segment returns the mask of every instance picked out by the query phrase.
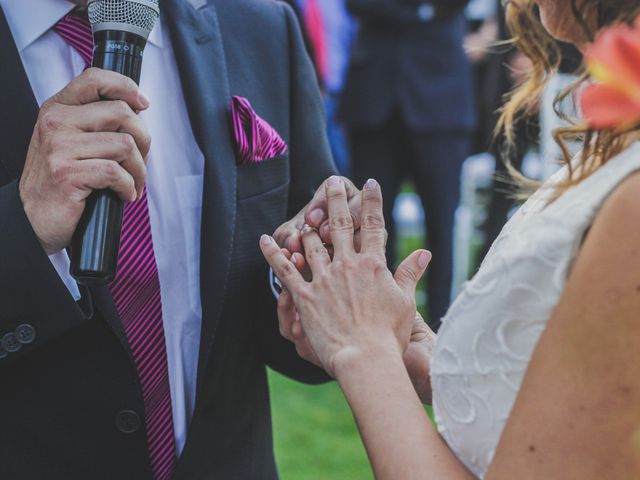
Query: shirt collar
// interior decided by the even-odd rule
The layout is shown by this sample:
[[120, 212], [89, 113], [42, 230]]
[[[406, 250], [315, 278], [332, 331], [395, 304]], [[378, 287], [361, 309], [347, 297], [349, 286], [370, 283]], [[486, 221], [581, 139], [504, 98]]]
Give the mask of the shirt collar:
[[[18, 50], [22, 51], [51, 29], [62, 17], [75, 8], [75, 4], [65, 0], [0, 0], [0, 5], [4, 12], [8, 22]], [[152, 44], [159, 47], [163, 47], [162, 36], [162, 26], [159, 20], [151, 33], [148, 40]]]
[[0, 3], [6, 16], [18, 50], [22, 51], [51, 29], [59, 19], [65, 15], [75, 7], [74, 3], [64, 0], [0, 0]]

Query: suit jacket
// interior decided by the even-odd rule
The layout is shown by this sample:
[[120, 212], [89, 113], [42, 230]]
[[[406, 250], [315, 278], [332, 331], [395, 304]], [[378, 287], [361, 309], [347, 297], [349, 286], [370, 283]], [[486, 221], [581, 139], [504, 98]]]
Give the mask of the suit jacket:
[[[297, 380], [312, 383], [327, 381], [325, 374], [297, 357], [294, 348], [279, 336], [274, 300], [268, 287], [267, 265], [261, 257], [257, 241], [303, 207], [323, 179], [335, 172], [324, 130], [322, 106], [314, 71], [307, 55], [294, 14], [285, 4], [260, 0], [209, 0], [196, 6], [185, 0], [162, 0], [163, 14], [171, 35], [194, 135], [205, 157], [205, 171], [201, 253], [202, 330], [195, 411], [184, 450], [178, 464], [174, 479], [274, 480], [277, 476], [273, 453], [266, 364]], [[81, 302], [75, 303], [53, 268], [26, 218], [19, 195], [18, 183], [38, 109], [5, 19], [0, 11], [0, 107], [0, 339], [13, 332], [21, 333], [27, 344], [0, 359], [0, 477], [8, 479], [150, 479], [151, 474], [143, 422], [143, 399], [134, 364], [108, 288], [83, 289]], [[256, 109], [288, 142], [290, 154], [266, 162], [237, 167], [229, 119], [232, 94], [247, 97]]]
[[352, 53], [352, 59], [346, 82], [341, 109], [341, 117], [351, 127], [380, 128], [396, 110], [410, 128], [421, 131], [472, 130], [475, 122], [472, 75], [470, 63], [463, 49], [463, 40], [467, 25], [462, 10], [468, 0], [433, 0], [429, 2], [438, 12], [436, 18], [426, 21], [421, 19], [419, 7], [427, 2], [420, 0], [347, 0], [347, 6], [361, 24]]

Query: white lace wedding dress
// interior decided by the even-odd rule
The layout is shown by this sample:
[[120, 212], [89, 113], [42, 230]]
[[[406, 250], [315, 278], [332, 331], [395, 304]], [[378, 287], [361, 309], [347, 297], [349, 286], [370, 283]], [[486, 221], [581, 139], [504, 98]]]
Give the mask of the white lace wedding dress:
[[[535, 347], [562, 294], [573, 263], [580, 249], [584, 236], [605, 200], [621, 181], [640, 168], [640, 143], [636, 144], [606, 164], [589, 178], [569, 190], [552, 203], [548, 203], [549, 190], [542, 189], [531, 197], [512, 218], [494, 244], [477, 274], [467, 285], [444, 318], [432, 359], [431, 375], [435, 416], [440, 433], [457, 456], [477, 477], [484, 478], [517, 395]], [[566, 175], [566, 170], [561, 170], [551, 181], [556, 181]]]

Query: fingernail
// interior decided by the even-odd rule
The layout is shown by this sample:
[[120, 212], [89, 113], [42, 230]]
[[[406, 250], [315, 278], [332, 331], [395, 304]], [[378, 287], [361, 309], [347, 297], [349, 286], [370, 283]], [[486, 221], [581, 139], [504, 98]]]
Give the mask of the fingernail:
[[150, 104], [150, 100], [148, 98], [142, 91], [138, 90], [137, 99], [139, 104], [144, 108], [148, 108]]
[[322, 236], [325, 237], [329, 235], [330, 233], [330, 227], [328, 224], [324, 224], [322, 228]]
[[373, 190], [377, 188], [378, 184], [378, 182], [377, 181], [373, 179], [368, 179], [364, 186], [365, 191], [366, 190]]
[[309, 216], [309, 221], [315, 226], [319, 226], [324, 219], [324, 216], [325, 218], [324, 212], [322, 209], [314, 209], [313, 211], [309, 213], [308, 218]]
[[336, 186], [340, 184], [341, 180], [342, 179], [338, 176], [334, 176], [336, 175], [332, 176], [328, 179], [327, 184], [329, 186]]
[[266, 246], [271, 244], [273, 240], [272, 239], [269, 235], [263, 234], [265, 235], [262, 235], [260, 240], [261, 244]]
[[424, 251], [419, 255], [418, 259], [418, 263], [421, 268], [426, 268], [426, 267], [429, 263], [432, 257], [431, 253], [428, 251]]

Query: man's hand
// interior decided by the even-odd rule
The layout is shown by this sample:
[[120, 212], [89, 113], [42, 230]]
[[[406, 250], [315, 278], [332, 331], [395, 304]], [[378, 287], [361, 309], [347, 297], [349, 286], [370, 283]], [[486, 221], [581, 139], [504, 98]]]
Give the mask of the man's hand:
[[[273, 237], [281, 248], [285, 248], [292, 253], [303, 253], [303, 249], [301, 237], [301, 232], [305, 224], [317, 229], [323, 241], [331, 246], [331, 240], [326, 193], [326, 181], [321, 184], [313, 198], [295, 217], [282, 225], [274, 232]], [[341, 177], [346, 187], [349, 208], [356, 233], [356, 248], [358, 248], [359, 232], [361, 221], [360, 215], [361, 193], [349, 179]]]
[[416, 319], [412, 331], [409, 345], [403, 356], [404, 363], [415, 389], [423, 404], [431, 405], [432, 401], [432, 394], [430, 378], [430, 366], [432, 353], [436, 342], [437, 336], [429, 327], [418, 312], [416, 312]]
[[117, 73], [92, 68], [88, 70], [43, 104], [32, 137], [19, 187], [21, 199], [27, 216], [46, 253], [53, 254], [68, 246], [84, 209], [86, 199], [94, 189], [113, 189], [125, 202], [134, 200], [142, 193], [146, 174], [145, 159], [150, 149], [150, 136], [136, 113], [149, 107], [149, 102], [139, 91], [135, 82]]

